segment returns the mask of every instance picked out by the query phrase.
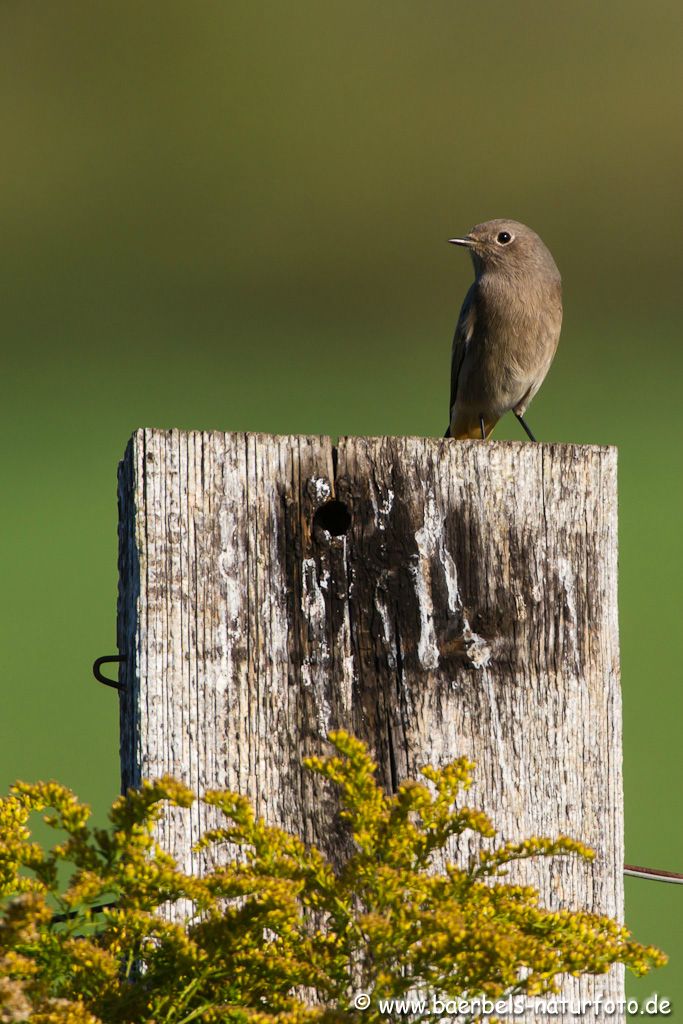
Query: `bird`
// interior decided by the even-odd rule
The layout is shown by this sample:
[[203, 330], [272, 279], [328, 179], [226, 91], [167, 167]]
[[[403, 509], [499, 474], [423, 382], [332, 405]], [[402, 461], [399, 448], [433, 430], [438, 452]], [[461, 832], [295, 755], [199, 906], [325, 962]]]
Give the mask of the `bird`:
[[495, 219], [478, 224], [465, 236], [447, 240], [452, 244], [468, 248], [474, 266], [475, 278], [465, 297], [458, 320], [452, 346], [449, 424], [445, 437], [487, 440], [501, 416], [512, 410], [531, 441], [537, 441], [523, 415], [548, 372], [558, 345], [562, 319], [562, 295], [561, 276], [551, 253], [539, 236], [530, 228], [515, 220]]

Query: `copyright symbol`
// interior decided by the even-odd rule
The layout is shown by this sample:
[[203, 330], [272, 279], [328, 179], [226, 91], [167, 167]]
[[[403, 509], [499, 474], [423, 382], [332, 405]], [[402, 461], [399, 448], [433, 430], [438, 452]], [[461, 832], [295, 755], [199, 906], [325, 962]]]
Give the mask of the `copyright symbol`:
[[361, 992], [355, 996], [353, 1004], [356, 1010], [366, 1010], [370, 1005], [370, 997], [367, 993]]

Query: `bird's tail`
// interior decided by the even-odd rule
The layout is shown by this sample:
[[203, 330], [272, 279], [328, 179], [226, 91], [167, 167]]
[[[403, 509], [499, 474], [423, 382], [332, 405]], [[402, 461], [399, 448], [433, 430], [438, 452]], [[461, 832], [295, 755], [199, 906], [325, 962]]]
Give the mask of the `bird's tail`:
[[[482, 440], [482, 435], [481, 424], [479, 420], [467, 419], [460, 419], [456, 417], [455, 422], [450, 425], [446, 436], [459, 440], [472, 439]], [[498, 421], [497, 419], [491, 420], [484, 418], [484, 427], [485, 439], [488, 439], [492, 433]]]

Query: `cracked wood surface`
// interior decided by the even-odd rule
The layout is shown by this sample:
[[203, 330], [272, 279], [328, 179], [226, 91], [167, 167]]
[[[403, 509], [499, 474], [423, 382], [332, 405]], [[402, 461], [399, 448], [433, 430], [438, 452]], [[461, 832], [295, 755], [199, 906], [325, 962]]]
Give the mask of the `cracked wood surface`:
[[[326, 731], [343, 726], [369, 743], [387, 789], [426, 763], [440, 765], [462, 754], [478, 762], [468, 802], [489, 812], [502, 840], [563, 833], [582, 839], [599, 852], [593, 865], [567, 858], [520, 864], [510, 877], [536, 885], [549, 905], [582, 907], [622, 918], [623, 842], [617, 584], [616, 451], [608, 448], [412, 438], [342, 438], [334, 449], [330, 438], [140, 430], [132, 438], [120, 469], [120, 554], [119, 651], [128, 658], [121, 674], [121, 749], [123, 786], [170, 771], [197, 791], [222, 786], [246, 793], [263, 816], [333, 853], [339, 842], [332, 796], [299, 766], [302, 756], [323, 751]], [[187, 869], [202, 870], [189, 846], [215, 821], [211, 810], [198, 805], [190, 812], [169, 813], [159, 825], [161, 841]], [[566, 981], [564, 995], [623, 997], [620, 969], [603, 978]], [[347, 534], [332, 537], [313, 515], [332, 498], [344, 503], [352, 516]], [[468, 856], [466, 841], [452, 855]]]

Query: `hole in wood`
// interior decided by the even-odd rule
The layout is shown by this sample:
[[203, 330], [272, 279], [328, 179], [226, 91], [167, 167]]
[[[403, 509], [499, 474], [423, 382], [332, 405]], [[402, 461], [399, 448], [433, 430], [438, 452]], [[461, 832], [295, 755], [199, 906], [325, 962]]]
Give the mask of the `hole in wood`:
[[318, 528], [328, 532], [332, 536], [342, 536], [349, 530], [352, 519], [351, 514], [346, 504], [337, 500], [331, 500], [318, 507], [313, 518], [314, 529]]

